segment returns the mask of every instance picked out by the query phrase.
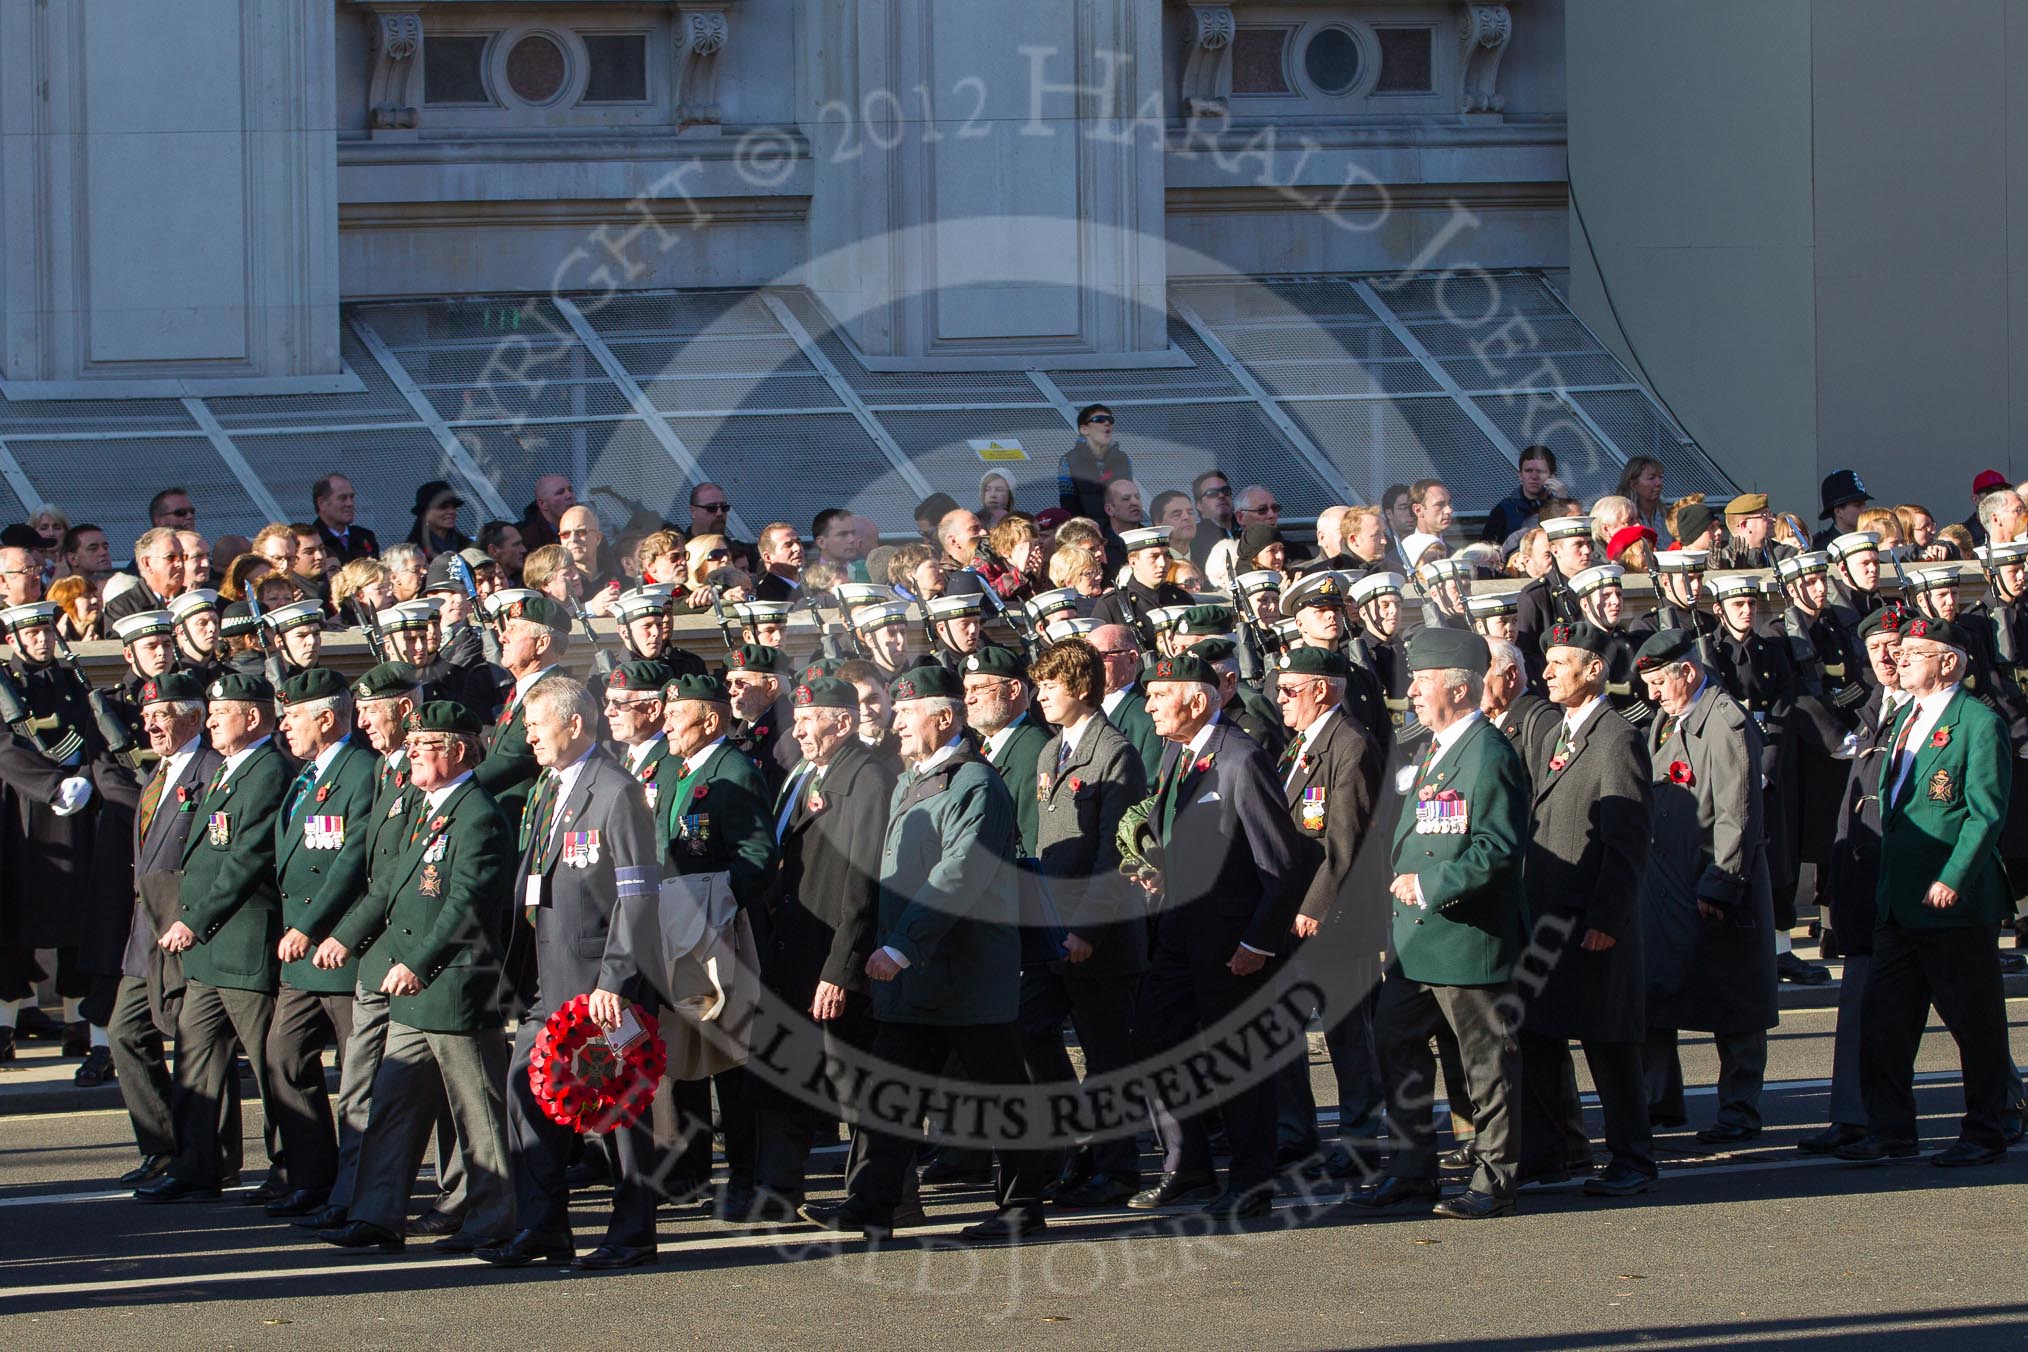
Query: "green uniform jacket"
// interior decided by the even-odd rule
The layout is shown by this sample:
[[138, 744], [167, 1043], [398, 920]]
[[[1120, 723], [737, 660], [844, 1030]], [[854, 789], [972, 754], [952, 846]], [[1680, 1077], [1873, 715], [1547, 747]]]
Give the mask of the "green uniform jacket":
[[[680, 772], [680, 763], [672, 769], [669, 748], [666, 736], [657, 736], [641, 765], [632, 774], [642, 786], [651, 817], [658, 822], [661, 818], [661, 792], [667, 775], [666, 783], [672, 786]], [[624, 767], [629, 766], [631, 748], [614, 743], [612, 749], [615, 760]]]
[[[540, 768], [527, 742], [524, 700], [515, 697], [508, 719], [488, 729], [482, 738], [486, 755], [473, 772], [480, 785], [492, 798], [503, 816], [510, 822], [518, 823]], [[540, 675], [546, 676], [563, 668], [551, 666]]]
[[[309, 936], [313, 950], [327, 937], [366, 888], [379, 760], [356, 736], [343, 744], [313, 787], [306, 791], [290, 815], [286, 799], [276, 818], [276, 856], [283, 930], [295, 929]], [[281, 966], [281, 982], [297, 990], [332, 994], [352, 992], [357, 966], [351, 959], [338, 970], [320, 970], [308, 956]], [[320, 837], [343, 842], [312, 849], [308, 827], [314, 817], [332, 824]]]
[[1146, 706], [1145, 691], [1137, 684], [1129, 688], [1124, 696], [1106, 717], [1124, 734], [1140, 756], [1147, 782], [1153, 786], [1158, 780], [1165, 748], [1163, 740], [1155, 731]]
[[386, 906], [384, 897], [375, 899], [374, 889], [407, 851], [411, 831], [419, 829], [420, 793], [409, 782], [405, 754], [396, 759], [383, 758], [376, 771], [377, 793], [369, 810], [367, 880], [364, 888], [333, 927], [333, 935], [349, 949], [356, 966], [355, 976], [360, 990], [377, 994], [391, 964], [387, 947], [372, 944], [385, 927]]
[[[1522, 868], [1532, 803], [1529, 775], [1510, 739], [1481, 717], [1438, 759], [1418, 773], [1402, 805], [1394, 836], [1393, 872], [1418, 877], [1424, 906], [1418, 908], [1393, 899], [1392, 933], [1396, 958], [1404, 976], [1419, 983], [1452, 986], [1492, 985], [1507, 981], [1524, 942], [1527, 914]], [[1417, 830], [1420, 807], [1434, 813], [1437, 800], [1422, 801], [1422, 792], [1456, 792], [1463, 813], [1429, 821], [1431, 828], [1463, 821], [1464, 830]]]
[[[1893, 756], [1885, 757], [1880, 777], [1881, 837], [1876, 903], [1879, 917], [1910, 929], [2000, 925], [2013, 917], [2012, 895], [2005, 878], [1997, 843], [2008, 814], [2012, 769], [2009, 742], [2001, 718], [1960, 689], [1951, 698], [1923, 743], [1912, 748], [1914, 763], [1898, 795], [1894, 795]], [[1940, 881], [1960, 894], [1954, 906], [1937, 910], [1922, 903], [1930, 883]], [[1891, 746], [1917, 710], [1912, 700], [1905, 707], [1887, 744]]]
[[468, 1032], [504, 1026], [502, 983], [514, 892], [511, 874], [518, 857], [508, 825], [494, 801], [474, 778], [458, 786], [429, 814], [424, 827], [381, 881], [375, 878], [370, 895], [386, 898], [386, 929], [377, 944], [389, 961], [404, 964], [424, 984], [421, 994], [390, 998], [390, 1020], [423, 1031]]
[[271, 739], [252, 751], [222, 787], [206, 789], [186, 843], [180, 894], [182, 919], [199, 941], [182, 955], [185, 978], [224, 988], [275, 993], [280, 969], [276, 951], [281, 931], [275, 863], [276, 819], [292, 776]]
[[664, 781], [658, 793], [660, 831], [666, 858], [679, 875], [728, 871], [733, 895], [744, 908], [761, 899], [772, 879], [778, 861], [767, 789], [755, 764], [727, 740], [712, 748], [694, 776], [682, 776], [682, 760], [671, 753], [670, 762], [659, 774]]
[[1039, 796], [1037, 792], [1039, 756], [1051, 738], [1030, 713], [1023, 713], [989, 762], [1000, 775], [1012, 796], [1018, 825], [1020, 854], [1033, 858], [1038, 853]]

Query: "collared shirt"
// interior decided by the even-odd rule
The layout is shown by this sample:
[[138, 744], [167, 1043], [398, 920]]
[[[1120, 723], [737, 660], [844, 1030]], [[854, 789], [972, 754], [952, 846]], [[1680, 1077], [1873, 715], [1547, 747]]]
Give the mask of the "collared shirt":
[[1607, 702], [1602, 692], [1582, 704], [1565, 712], [1564, 719], [1565, 735], [1573, 744], [1583, 728], [1600, 707]]
[[424, 802], [431, 812], [440, 807], [449, 796], [461, 785], [474, 776], [469, 770], [460, 774], [450, 782], [426, 793]]
[[648, 758], [652, 753], [657, 744], [666, 740], [666, 734], [658, 732], [647, 740], [627, 747], [627, 768], [637, 776]]
[[217, 783], [221, 788], [228, 782], [239, 766], [261, 748], [272, 741], [272, 736], [263, 736], [253, 743], [225, 758], [218, 775]]
[[1917, 752], [1928, 738], [1946, 707], [1958, 692], [1959, 685], [1954, 683], [1928, 695], [1916, 697], [1905, 735], [1897, 738], [1903, 749], [1893, 773], [1894, 777], [1886, 802], [1891, 803], [1898, 799], [1911, 772]]
[[[556, 772], [557, 782], [554, 801], [560, 807], [568, 798], [596, 746], [592, 742], [574, 762]], [[554, 818], [551, 824], [551, 838], [555, 829], [562, 824], [564, 814], [559, 810], [553, 814]]]
[[[1477, 709], [1472, 709], [1463, 717], [1443, 730], [1432, 734], [1432, 751], [1424, 771], [1440, 762], [1473, 725], [1485, 716]], [[1415, 877], [1415, 904], [1419, 907], [1425, 906], [1419, 875], [1410, 875]]]
[[985, 739], [983, 747], [983, 755], [990, 762], [1006, 744], [1027, 719], [1024, 713]]
[[315, 772], [311, 783], [319, 782], [328, 771], [331, 763], [350, 740], [349, 735], [342, 738], [320, 751], [314, 759]]
[[1116, 691], [1106, 694], [1101, 700], [1101, 710], [1111, 719], [1121, 702], [1136, 689], [1136, 685], [1131, 684]]
[[166, 758], [161, 768], [162, 784], [165, 791], [177, 782], [187, 766], [203, 745], [203, 734], [198, 734], [190, 739]]
[[1284, 787], [1285, 791], [1292, 786], [1300, 768], [1301, 757], [1308, 752], [1325, 730], [1332, 716], [1336, 711], [1336, 705], [1326, 708], [1299, 736], [1296, 746], [1297, 753], [1291, 760]]
[[1074, 724], [1065, 726], [1061, 730], [1062, 754], [1066, 759], [1074, 754], [1085, 733], [1092, 727], [1098, 716], [1094, 713], [1088, 713]]
[[702, 765], [727, 738], [722, 735], [682, 760], [682, 775], [686, 777], [695, 774]]

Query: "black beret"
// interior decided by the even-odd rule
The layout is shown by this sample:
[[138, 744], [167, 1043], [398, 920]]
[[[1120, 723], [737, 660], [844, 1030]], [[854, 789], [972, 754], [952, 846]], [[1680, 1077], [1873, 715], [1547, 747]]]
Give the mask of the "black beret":
[[1205, 659], [1193, 651], [1170, 657], [1151, 658], [1144, 666], [1142, 676], [1144, 683], [1161, 682], [1187, 682], [1216, 687], [1220, 684], [1218, 673]]
[[705, 675], [682, 675], [664, 684], [663, 691], [664, 699], [671, 702], [691, 701], [724, 704], [730, 704], [730, 695], [723, 681], [716, 677]]
[[334, 698], [348, 693], [348, 686], [344, 677], [333, 669], [319, 666], [301, 671], [285, 679], [276, 692], [277, 702], [284, 705], [319, 701]]
[[649, 660], [637, 660], [618, 665], [609, 675], [606, 682], [607, 689], [631, 692], [647, 692], [659, 695], [676, 673], [664, 662]]
[[1862, 642], [1874, 634], [1884, 630], [1899, 636], [1910, 616], [1897, 605], [1884, 605], [1868, 614], [1860, 623], [1858, 633]]
[[1587, 620], [1574, 623], [1560, 622], [1553, 624], [1543, 634], [1540, 645], [1544, 654], [1554, 647], [1574, 647], [1604, 658], [1609, 652], [1611, 640], [1607, 632]]
[[729, 654], [726, 660], [727, 672], [742, 670], [781, 677], [789, 674], [789, 665], [785, 656], [779, 649], [770, 646], [749, 643]]
[[1284, 542], [1277, 526], [1262, 522], [1258, 522], [1246, 527], [1240, 535], [1237, 550], [1242, 572], [1250, 569], [1255, 558], [1259, 552], [1272, 544]]
[[1902, 630], [1902, 638], [1922, 638], [1967, 652], [1971, 646], [1967, 633], [1954, 623], [1925, 616], [1917, 616], [1910, 619]]
[[1482, 677], [1490, 666], [1489, 650], [1485, 638], [1473, 631], [1430, 626], [1416, 631], [1407, 641], [1407, 660], [1410, 671], [1460, 669]]
[[942, 698], [962, 700], [964, 693], [960, 677], [940, 664], [933, 663], [906, 669], [890, 683], [889, 691], [892, 700], [897, 703], [921, 699]]
[[480, 721], [474, 713], [462, 704], [447, 699], [427, 702], [409, 715], [405, 728], [406, 732], [443, 733], [475, 737], [481, 734]]
[[1678, 510], [1676, 535], [1679, 540], [1686, 543], [1697, 540], [1712, 524], [1717, 514], [1705, 503], [1692, 503], [1684, 506]]
[[963, 671], [965, 675], [975, 674], [1008, 679], [1026, 680], [1026, 671], [1019, 657], [1009, 649], [996, 645], [989, 645], [964, 658]]
[[143, 706], [166, 702], [189, 701], [204, 701], [205, 691], [201, 679], [193, 673], [184, 671], [173, 671], [144, 681], [140, 687], [139, 703]]
[[369, 669], [353, 684], [354, 699], [365, 701], [397, 697], [415, 692], [421, 684], [420, 674], [413, 665], [403, 662], [384, 662]]
[[209, 700], [270, 704], [274, 701], [275, 691], [266, 678], [258, 673], [229, 672], [213, 681], [206, 693]]
[[1644, 672], [1657, 669], [1672, 663], [1690, 659], [1693, 655], [1695, 643], [1694, 636], [1687, 630], [1680, 628], [1662, 629], [1647, 639], [1636, 653], [1636, 669]]
[[1279, 671], [1302, 676], [1321, 676], [1334, 679], [1349, 679], [1350, 665], [1348, 659], [1336, 649], [1311, 646], [1298, 646], [1288, 650], [1282, 657]]
[[1224, 635], [1233, 632], [1236, 622], [1236, 615], [1231, 607], [1215, 604], [1190, 606], [1176, 625], [1176, 632], [1185, 635]]
[[40, 533], [31, 526], [23, 523], [14, 523], [0, 530], [0, 548], [20, 548], [39, 550], [46, 547], [46, 543]]
[[832, 676], [818, 676], [807, 680], [796, 688], [793, 698], [794, 708], [809, 708], [838, 709], [856, 711], [858, 707], [857, 689], [849, 682]]

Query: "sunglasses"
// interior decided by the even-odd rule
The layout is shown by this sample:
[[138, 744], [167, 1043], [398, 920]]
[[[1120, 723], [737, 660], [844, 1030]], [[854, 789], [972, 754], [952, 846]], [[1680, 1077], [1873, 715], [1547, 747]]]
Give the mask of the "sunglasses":
[[1229, 485], [1221, 486], [1207, 487], [1199, 492], [1199, 498], [1214, 497], [1232, 497], [1232, 492]]
[[1099, 414], [1091, 417], [1086, 420], [1087, 424], [1101, 424], [1110, 425], [1114, 423], [1114, 418], [1108, 414]]
[[729, 550], [723, 549], [719, 549], [708, 552], [705, 556], [707, 561], [712, 560], [729, 559], [731, 556]]
[[693, 504], [693, 510], [712, 512], [724, 512], [729, 510], [729, 501], [725, 502], [705, 503]]
[[1240, 509], [1251, 511], [1257, 514], [1278, 514], [1281, 509], [1281, 504], [1272, 502], [1247, 509]]

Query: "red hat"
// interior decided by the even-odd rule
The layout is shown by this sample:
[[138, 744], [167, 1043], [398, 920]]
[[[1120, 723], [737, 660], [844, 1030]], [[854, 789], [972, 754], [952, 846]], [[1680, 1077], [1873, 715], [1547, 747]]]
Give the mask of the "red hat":
[[1034, 522], [1039, 531], [1046, 532], [1054, 530], [1073, 518], [1071, 513], [1060, 507], [1051, 507], [1043, 510], [1036, 515]]
[[1628, 525], [1617, 530], [1609, 539], [1606, 552], [1609, 560], [1617, 562], [1628, 548], [1636, 542], [1645, 540], [1651, 546], [1657, 544], [1657, 534], [1652, 528], [1642, 525]]
[[1976, 476], [1972, 484], [1972, 493], [1978, 495], [2009, 487], [2009, 481], [1998, 470], [1986, 469]]

